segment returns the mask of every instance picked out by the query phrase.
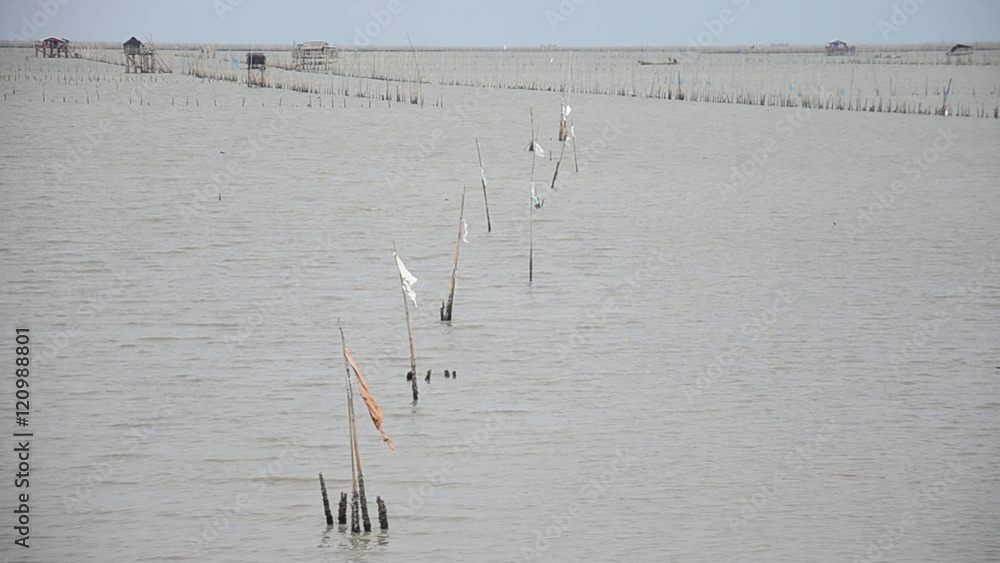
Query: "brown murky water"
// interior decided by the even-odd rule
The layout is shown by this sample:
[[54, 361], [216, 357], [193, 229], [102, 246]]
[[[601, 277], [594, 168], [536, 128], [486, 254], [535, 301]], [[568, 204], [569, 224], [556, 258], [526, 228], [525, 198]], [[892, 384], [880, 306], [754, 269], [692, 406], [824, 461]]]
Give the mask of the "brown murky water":
[[[554, 93], [444, 87], [445, 108], [328, 97], [170, 75], [124, 79], [119, 67], [84, 61], [26, 61], [23, 52], [3, 50], [0, 160], [1, 308], [11, 343], [2, 356], [9, 365], [15, 325], [32, 329], [31, 550], [13, 549], [11, 481], [0, 499], [2, 552], [14, 561], [685, 561], [982, 561], [1000, 559], [997, 431], [1000, 426], [1000, 264], [997, 259], [1000, 205], [997, 121], [701, 104], [609, 96], [573, 95], [579, 174], [568, 149], [555, 191], [550, 189], [560, 96]], [[324, 525], [316, 474], [322, 471], [334, 496], [350, 482], [338, 318], [380, 404], [397, 451], [387, 451], [366, 419], [359, 425], [369, 499], [381, 494], [391, 509], [391, 530], [355, 538]], [[414, 332], [419, 372], [434, 370], [417, 407], [410, 406], [406, 336], [392, 241], [418, 280]], [[528, 284], [528, 109], [533, 107], [547, 154], [535, 164], [544, 207], [535, 214], [535, 280]], [[463, 246], [454, 322], [437, 321], [437, 302], [447, 290], [462, 186], [468, 191], [469, 244]], [[493, 231], [487, 235], [474, 140], [478, 135], [486, 163]], [[3, 442], [5, 472], [13, 443]]]

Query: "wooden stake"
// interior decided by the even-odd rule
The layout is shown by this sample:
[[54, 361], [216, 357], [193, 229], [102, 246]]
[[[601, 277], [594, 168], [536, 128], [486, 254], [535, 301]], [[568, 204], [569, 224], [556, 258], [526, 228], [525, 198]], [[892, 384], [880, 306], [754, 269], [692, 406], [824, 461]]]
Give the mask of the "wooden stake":
[[[367, 533], [371, 532], [372, 527], [369, 515], [365, 491], [363, 473], [360, 469], [360, 459], [359, 462], [359, 471], [358, 475], [359, 487], [359, 494], [363, 527], [364, 532]], [[355, 444], [357, 447], [357, 442]]]
[[322, 473], [319, 473], [319, 478], [321, 489], [322, 499], [324, 510], [327, 526], [333, 526], [333, 517], [325, 483]]
[[460, 208], [460, 219], [458, 225], [458, 231], [456, 241], [455, 255], [453, 269], [451, 276], [449, 294], [448, 299], [446, 304], [442, 304], [441, 321], [451, 321], [452, 317], [454, 298], [456, 289], [457, 275], [457, 271], [462, 240], [462, 234], [464, 218], [464, 207], [466, 191], [466, 187], [464, 185]]
[[477, 153], [481, 171], [481, 182], [483, 190], [488, 229], [488, 233], [491, 232], [491, 223], [488, 202], [487, 185], [482, 157], [481, 156], [480, 145], [477, 136], [476, 141]]
[[[417, 371], [411, 321], [408, 306], [408, 298], [403, 287], [403, 283], [402, 272], [399, 272], [401, 292], [403, 299], [409, 345], [411, 370], [413, 375], [411, 388], [412, 390], [413, 404], [417, 404], [418, 398]], [[393, 242], [394, 256], [398, 256], [398, 250], [395, 242]]]
[[360, 534], [361, 532], [359, 520], [359, 507], [358, 492], [356, 488], [352, 491], [351, 510], [351, 528], [352, 534]]
[[346, 492], [342, 492], [338, 509], [338, 525], [346, 525], [347, 521], [347, 515], [348, 497]]
[[378, 495], [377, 500], [378, 511], [379, 517], [380, 529], [384, 531], [389, 529], [387, 512], [386, 505], [383, 499]]

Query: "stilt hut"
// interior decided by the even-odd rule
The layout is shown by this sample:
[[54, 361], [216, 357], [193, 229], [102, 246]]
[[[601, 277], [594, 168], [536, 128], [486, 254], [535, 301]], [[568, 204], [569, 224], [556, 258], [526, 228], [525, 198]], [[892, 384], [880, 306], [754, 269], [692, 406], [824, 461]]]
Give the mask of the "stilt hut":
[[248, 86], [261, 86], [265, 85], [266, 56], [260, 52], [249, 52], [246, 56], [247, 80]]
[[825, 48], [826, 54], [830, 56], [835, 56], [852, 55], [856, 52], [856, 47], [838, 39], [834, 39], [828, 43]]
[[69, 58], [69, 40], [61, 37], [50, 36], [36, 42], [34, 46], [35, 57], [38, 57], [40, 53], [43, 58], [58, 58], [62, 57]]
[[153, 73], [156, 69], [156, 61], [155, 54], [151, 49], [147, 49], [143, 43], [133, 36], [123, 44], [123, 50], [125, 62], [126, 73]]
[[158, 54], [156, 48], [152, 45], [151, 38], [147, 37], [147, 43], [144, 43], [133, 36], [127, 41], [123, 43], [123, 52], [125, 60], [126, 73], [166, 73], [171, 71], [165, 62]]
[[318, 70], [327, 71], [333, 64], [337, 62], [338, 52], [336, 48], [330, 45], [325, 41], [305, 41], [307, 42], [295, 45], [292, 52], [292, 67], [298, 70]]

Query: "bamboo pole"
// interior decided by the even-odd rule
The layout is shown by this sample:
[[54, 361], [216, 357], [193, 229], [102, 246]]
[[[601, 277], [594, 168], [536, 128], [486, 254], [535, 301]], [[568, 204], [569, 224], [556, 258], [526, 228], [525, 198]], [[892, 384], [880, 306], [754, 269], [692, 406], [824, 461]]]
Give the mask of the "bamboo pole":
[[[369, 517], [364, 484], [363, 472], [359, 448], [353, 401], [353, 387], [351, 383], [351, 369], [347, 359], [346, 342], [342, 328], [339, 328], [342, 340], [342, 351], [345, 362], [350, 429], [353, 466], [356, 465], [357, 494], [365, 533], [371, 531], [371, 525]], [[356, 517], [352, 527], [352, 532], [357, 526]]]
[[[412, 374], [411, 384], [413, 404], [416, 404], [418, 400], [418, 395], [417, 372], [411, 320], [408, 305], [408, 299], [403, 284], [402, 272], [399, 272], [400, 283], [400, 287], [403, 299], [409, 345], [411, 370]], [[398, 256], [398, 250], [395, 242], [393, 242], [394, 256]]]
[[945, 116], [948, 115], [947, 106], [947, 99], [950, 92], [951, 87], [952, 83], [952, 79], [949, 79], [949, 82], [943, 94], [943, 100], [941, 110], [941, 115]]
[[[533, 219], [534, 201], [532, 200], [529, 206], [529, 282], [533, 281]], [[534, 186], [534, 182], [532, 182], [532, 189]], [[534, 189], [531, 191], [534, 192]]]
[[483, 191], [485, 208], [488, 228], [488, 232], [491, 232], [491, 225], [488, 201], [487, 188], [487, 182], [485, 176], [484, 166], [481, 154], [479, 141], [477, 136], [476, 140], [477, 154], [481, 172], [481, 182]]
[[457, 270], [459, 262], [460, 251], [462, 240], [462, 234], [464, 218], [464, 208], [466, 192], [466, 187], [463, 187], [463, 191], [460, 208], [460, 216], [457, 235], [453, 270], [451, 276], [449, 294], [447, 304], [442, 303], [441, 321], [452, 321], [452, 316], [454, 299], [457, 281]]
[[531, 127], [531, 139], [529, 147], [532, 153], [530, 182], [531, 188], [531, 197], [529, 205], [529, 282], [533, 281], [533, 212], [535, 205], [535, 191], [534, 176], [536, 152], [536, 131], [533, 116], [533, 108], [529, 108], [530, 121]]
[[564, 153], [567, 142], [563, 140], [562, 144], [559, 158], [556, 164], [552, 181], [550, 187], [554, 191], [560, 165], [563, 158]]
[[417, 97], [418, 97], [420, 106], [423, 107], [422, 86], [422, 79], [420, 74], [419, 63], [417, 58], [417, 54], [409, 34], [407, 34], [407, 38], [410, 45], [413, 57], [417, 80]]
[[340, 328], [342, 343], [342, 352], [345, 363], [345, 377], [349, 425], [349, 437], [351, 454], [352, 476], [352, 520], [351, 525], [352, 533], [360, 533], [359, 507], [361, 508], [359, 494], [359, 484], [364, 482], [359, 480], [361, 472], [360, 459], [358, 454], [355, 415], [353, 407], [353, 389], [351, 383], [350, 365], [347, 360], [346, 343], [342, 328]]
[[356, 458], [354, 454], [354, 434], [352, 430], [354, 425], [354, 419], [353, 410], [351, 407], [351, 401], [350, 380], [348, 374], [348, 407], [349, 429], [349, 435], [351, 454], [352, 478], [351, 515], [351, 527], [352, 533], [360, 533], [359, 508], [359, 503], [358, 482], [357, 475], [358, 471]]
[[574, 164], [576, 173], [580, 173], [579, 172], [577, 153], [577, 145], [576, 141], [575, 132], [571, 126], [571, 136], [573, 148]]

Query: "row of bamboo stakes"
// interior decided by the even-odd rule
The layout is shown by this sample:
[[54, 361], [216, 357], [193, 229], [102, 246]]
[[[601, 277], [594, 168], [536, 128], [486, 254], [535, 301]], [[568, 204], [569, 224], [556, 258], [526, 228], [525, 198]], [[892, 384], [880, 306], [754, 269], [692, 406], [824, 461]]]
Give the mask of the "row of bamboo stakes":
[[[351, 440], [352, 468], [352, 493], [349, 501], [346, 493], [341, 494], [338, 515], [338, 524], [346, 528], [348, 501], [351, 508], [351, 533], [371, 532], [371, 524], [367, 509], [366, 495], [355, 421], [351, 380], [351, 365], [348, 359], [346, 343], [342, 327], [340, 331], [347, 373], [348, 413]], [[409, 308], [408, 282], [404, 275], [404, 268], [397, 243], [393, 242], [393, 255], [397, 263], [401, 295], [403, 303], [410, 357], [410, 368], [407, 378], [411, 386], [413, 405], [417, 404], [419, 396], [416, 358], [412, 324]], [[459, 209], [454, 258], [447, 301], [441, 303], [440, 316], [441, 322], [452, 322], [453, 316], [461, 245], [465, 237], [467, 228], [465, 217], [467, 187], [463, 186]], [[535, 125], [533, 107], [529, 111], [531, 134], [528, 149], [531, 155], [529, 222], [529, 282], [533, 280], [533, 254], [534, 242], [532, 221], [534, 210], [542, 208], [536, 193], [535, 178], [536, 158], [541, 149], [537, 142], [538, 130]], [[575, 137], [572, 125], [568, 118], [570, 111], [567, 94], [561, 102], [561, 113], [559, 127], [559, 140], [562, 146], [549, 189], [555, 189], [559, 168], [565, 154], [566, 145], [572, 142], [574, 155], [576, 151]], [[486, 175], [479, 138], [475, 139], [488, 233], [492, 232]], [[333, 526], [333, 517], [323, 475], [319, 474], [321, 493], [327, 525]], [[381, 531], [388, 530], [388, 520], [384, 501], [379, 497], [377, 501]]]
[[[944, 115], [985, 118], [1000, 118], [1000, 102], [991, 109], [984, 103], [967, 103], [944, 109], [923, 100], [914, 100], [896, 96], [890, 84], [890, 97], [881, 96], [876, 84], [875, 96], [862, 98], [860, 90], [847, 96], [814, 95], [806, 96], [789, 93], [759, 93], [746, 89], [734, 92], [708, 88], [695, 88], [685, 92], [679, 71], [675, 86], [672, 80], [651, 83], [648, 93], [633, 86], [622, 85], [611, 89], [596, 82], [591, 89], [583, 89], [584, 93], [690, 101], [784, 107], [799, 107], [819, 109], [903, 114]], [[385, 92], [373, 92], [368, 83], [362, 91], [360, 82], [355, 96], [372, 100], [404, 102], [423, 105], [423, 99], [420, 93], [420, 85], [428, 82], [421, 78], [414, 50], [414, 79], [393, 78], [386, 74], [377, 72], [373, 59], [370, 72], [362, 72], [360, 57], [356, 57], [355, 70], [343, 69], [331, 74], [338, 76], [385, 82]], [[559, 91], [559, 87], [551, 83], [547, 84], [473, 80], [440, 81], [440, 85], [481, 86], [500, 88], [549, 91]], [[287, 81], [269, 86], [307, 93], [351, 95], [347, 83], [337, 90], [332, 84], [328, 88], [307, 80]], [[245, 80], [240, 72], [205, 71], [191, 66], [185, 72], [204, 78], [232, 81], [238, 83]], [[104, 54], [92, 60], [116, 61], [115, 57]], [[410, 91], [407, 95], [401, 91], [403, 83], [409, 86]], [[396, 90], [394, 97], [389, 82], [395, 82]], [[440, 98], [434, 105], [444, 105]], [[924, 98], [929, 93], [925, 84]], [[842, 64], [847, 61], [835, 61]]]
[[[735, 104], [770, 107], [799, 107], [815, 109], [901, 114], [936, 115], [1000, 119], [1000, 102], [959, 102], [942, 110], [939, 104], [928, 99], [930, 89], [925, 85], [922, 99], [917, 91], [909, 96], [895, 96], [895, 88], [889, 87], [889, 96], [883, 96], [876, 82], [874, 95], [865, 95], [851, 87], [846, 94], [804, 94], [782, 90], [761, 92], [765, 87], [729, 89], [685, 85], [680, 72], [673, 76], [654, 76], [647, 89], [635, 85], [635, 69], [632, 69], [632, 80], [612, 86], [594, 76], [592, 83], [588, 85], [586, 77], [573, 83], [572, 89], [578, 93], [686, 101]], [[400, 59], [395, 76], [377, 69], [374, 57], [369, 68], [363, 64], [360, 56], [354, 58], [353, 70], [348, 59], [327, 75], [343, 77], [339, 87], [330, 79], [328, 83], [309, 78], [299, 79], [284, 77], [278, 80], [267, 78], [264, 86], [317, 95], [355, 97], [379, 102], [424, 105], [422, 85], [431, 83], [421, 74], [414, 50], [412, 67], [406, 58]], [[440, 94], [432, 105], [443, 106], [443, 86], [484, 87], [488, 88], [556, 92], [562, 91], [566, 86], [550, 81], [508, 81], [485, 78], [438, 79]], [[246, 74], [238, 70], [206, 70], [198, 63], [187, 65], [183, 73], [204, 79], [246, 83]], [[121, 52], [98, 52], [89, 54], [87, 59], [121, 65]], [[348, 78], [356, 78], [358, 82], [353, 92]], [[322, 76], [300, 71], [288, 71], [318, 78]], [[694, 75], [694, 84], [699, 85], [697, 70]], [[993, 88], [991, 97], [997, 96], [997, 88]], [[843, 64], [847, 61], [837, 61], [832, 64]], [[613, 71], [611, 83], [616, 82]]]
[[[818, 95], [800, 96], [781, 94], [759, 94], [748, 92], [732, 94], [697, 91], [693, 94], [687, 94], [680, 88], [676, 90], [658, 88], [644, 97], [681, 101], [691, 101], [734, 104], [769, 107], [801, 108], [879, 113], [951, 116], [1000, 119], [1000, 104], [991, 109], [983, 104], [957, 104], [953, 106], [939, 105], [893, 97], [862, 98], [860, 94], [849, 98]], [[347, 98], [353, 97], [368, 101], [369, 108], [372, 101], [385, 102], [391, 107], [392, 102], [418, 104], [420, 100], [415, 97], [407, 99], [397, 86], [394, 96], [387, 83], [385, 92], [375, 91], [360, 88], [352, 94], [348, 86], [341, 89], [292, 84], [287, 87], [277, 84], [272, 87], [298, 92], [316, 94], [315, 103], [311, 97], [306, 103], [306, 107], [338, 107], [335, 98], [341, 98], [341, 107], [347, 107]], [[47, 96], [43, 90], [40, 99], [42, 103], [59, 101], [60, 97], [63, 103], [91, 103], [89, 93], [81, 97]], [[152, 105], [151, 97], [144, 97], [134, 100], [130, 97], [129, 104]], [[617, 95], [637, 98], [637, 94], [622, 91]], [[191, 106], [192, 96], [185, 96], [183, 105]], [[170, 105], [176, 105], [176, 96], [170, 96]], [[434, 106], [443, 106], [443, 99], [434, 101]], [[329, 103], [324, 106], [323, 96], [330, 96]], [[200, 106], [200, 98], [194, 96], [195, 106]], [[240, 102], [242, 108], [247, 104], [245, 95]], [[95, 99], [101, 100], [100, 91], [95, 91]], [[213, 105], [219, 107], [218, 99], [212, 98]], [[7, 101], [8, 93], [4, 92], [2, 101]], [[17, 91], [15, 86], [10, 94], [15, 95]], [[946, 101], [947, 95], [942, 93], [942, 100]], [[278, 106], [283, 105], [279, 98]]]

